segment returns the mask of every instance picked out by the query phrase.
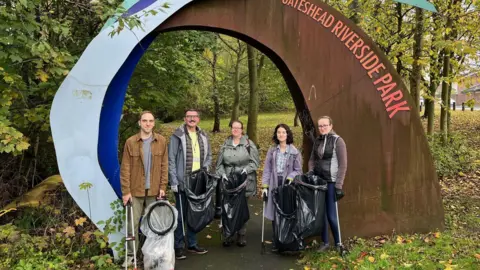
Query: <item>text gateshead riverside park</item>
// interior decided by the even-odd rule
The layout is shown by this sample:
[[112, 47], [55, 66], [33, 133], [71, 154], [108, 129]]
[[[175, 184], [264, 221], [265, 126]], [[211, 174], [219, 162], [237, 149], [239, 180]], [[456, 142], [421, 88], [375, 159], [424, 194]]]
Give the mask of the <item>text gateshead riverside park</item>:
[[[368, 76], [373, 79], [374, 74], [380, 74], [386, 68], [379, 58], [369, 46], [357, 34], [341, 21], [336, 19], [334, 16], [328, 13], [318, 6], [306, 0], [281, 0], [284, 5], [289, 6], [303, 13], [318, 22], [326, 28], [331, 28], [330, 32], [336, 36], [356, 58], [361, 63], [363, 68], [367, 71]], [[381, 97], [387, 112], [389, 112], [389, 118], [393, 118], [398, 111], [410, 111], [406, 101], [403, 96], [401, 89], [397, 88], [397, 83], [393, 81], [393, 77], [390, 73], [386, 73], [373, 80], [373, 85], [377, 86], [377, 91], [381, 92]]]

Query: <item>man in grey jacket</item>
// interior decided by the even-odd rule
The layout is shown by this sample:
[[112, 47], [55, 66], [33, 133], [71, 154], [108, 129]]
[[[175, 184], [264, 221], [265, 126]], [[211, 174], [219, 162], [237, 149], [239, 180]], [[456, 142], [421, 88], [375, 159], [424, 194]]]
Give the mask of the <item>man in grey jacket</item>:
[[[209, 169], [212, 159], [211, 150], [207, 135], [197, 126], [200, 121], [200, 113], [195, 109], [188, 109], [185, 114], [184, 123], [178, 128], [170, 138], [168, 149], [169, 166], [168, 169], [170, 186], [175, 195], [176, 201], [176, 207], [179, 213], [178, 220], [178, 225], [174, 233], [175, 239], [175, 244], [174, 244], [176, 259], [180, 260], [186, 258], [184, 247], [184, 236], [181, 212], [186, 220], [186, 206], [185, 181], [191, 172], [203, 168]], [[192, 253], [199, 254], [204, 254], [208, 252], [207, 250], [198, 246], [195, 233], [189, 230], [187, 225], [186, 231], [187, 243], [187, 250]]]

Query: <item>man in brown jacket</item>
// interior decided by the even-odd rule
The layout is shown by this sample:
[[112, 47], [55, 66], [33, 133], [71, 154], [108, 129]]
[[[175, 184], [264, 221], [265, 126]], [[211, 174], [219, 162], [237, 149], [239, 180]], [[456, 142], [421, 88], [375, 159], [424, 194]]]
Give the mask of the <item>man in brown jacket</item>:
[[[121, 187], [124, 206], [129, 201], [131, 201], [133, 208], [134, 230], [138, 231], [140, 216], [144, 209], [144, 200], [147, 206], [157, 199], [165, 196], [166, 186], [168, 182], [168, 151], [165, 137], [153, 132], [155, 124], [155, 119], [152, 113], [148, 111], [143, 111], [138, 122], [141, 131], [127, 140], [124, 147], [121, 168]], [[133, 260], [133, 243], [129, 243], [128, 252], [125, 264], [131, 265]], [[138, 236], [135, 241], [137, 249], [138, 247]]]

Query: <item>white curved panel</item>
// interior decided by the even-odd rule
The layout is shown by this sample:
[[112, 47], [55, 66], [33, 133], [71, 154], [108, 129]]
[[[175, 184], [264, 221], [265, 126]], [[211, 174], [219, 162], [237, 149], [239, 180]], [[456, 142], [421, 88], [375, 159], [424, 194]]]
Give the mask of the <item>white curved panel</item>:
[[[192, 0], [176, 0], [169, 8], [155, 15], [141, 16], [144, 31], [138, 28], [133, 30], [125, 29], [113, 37], [109, 36], [109, 30], [102, 31], [93, 39], [66, 78], [55, 95], [50, 114], [51, 128], [59, 170], [66, 188], [78, 205], [96, 225], [100, 220], [105, 220], [113, 215], [113, 211], [110, 207], [110, 203], [118, 199], [113, 189], [100, 168], [97, 151], [101, 151], [98, 146], [100, 114], [106, 91], [113, 78], [137, 44], [147, 35], [156, 28], [166, 19]], [[90, 196], [90, 209], [86, 190], [80, 190], [79, 185], [85, 182], [90, 182], [94, 186], [89, 190]], [[144, 10], [157, 10], [163, 5], [165, 1], [158, 1]], [[110, 241], [118, 242], [123, 235], [119, 232], [110, 236]], [[116, 22], [113, 27], [117, 26]]]

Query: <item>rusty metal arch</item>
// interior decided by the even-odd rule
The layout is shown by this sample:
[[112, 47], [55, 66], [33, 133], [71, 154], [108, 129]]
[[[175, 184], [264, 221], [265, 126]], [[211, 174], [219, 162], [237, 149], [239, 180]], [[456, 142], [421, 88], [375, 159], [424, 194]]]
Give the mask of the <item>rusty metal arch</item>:
[[[254, 46], [272, 59], [284, 76], [300, 115], [304, 134], [304, 160], [307, 161], [311, 147], [311, 138], [316, 131], [314, 121], [322, 115], [330, 115], [334, 121], [334, 128], [346, 141], [348, 153], [348, 168], [344, 188], [347, 195], [339, 204], [342, 233], [345, 237], [358, 236], [371, 236], [392, 232], [422, 232], [443, 228], [444, 217], [439, 184], [425, 134], [406, 87], [388, 60], [369, 37], [357, 26], [334, 9], [321, 1], [265, 0], [204, 0], [193, 2], [174, 14], [155, 30], [161, 32], [186, 29], [207, 30], [227, 34], [243, 40]], [[379, 62], [374, 64], [375, 55]]]

